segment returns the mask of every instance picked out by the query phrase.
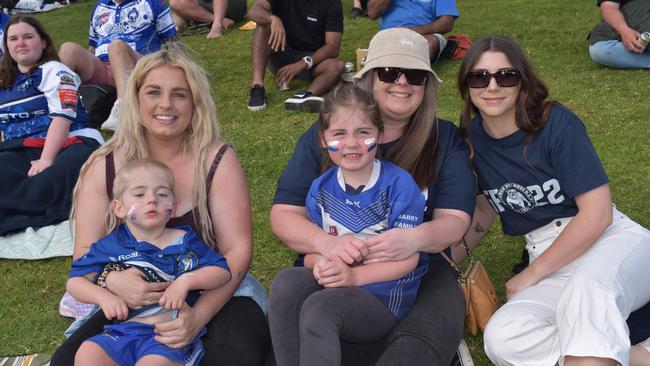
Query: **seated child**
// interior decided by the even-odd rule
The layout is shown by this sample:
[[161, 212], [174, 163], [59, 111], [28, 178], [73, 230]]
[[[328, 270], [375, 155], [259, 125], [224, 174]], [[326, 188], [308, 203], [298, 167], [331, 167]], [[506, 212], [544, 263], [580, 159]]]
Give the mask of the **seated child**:
[[[139, 160], [128, 163], [120, 169], [114, 181], [113, 198], [107, 224], [110, 234], [93, 244], [87, 254], [73, 262], [66, 289], [78, 300], [99, 305], [107, 318], [124, 321], [106, 327], [102, 333], [89, 339], [82, 344], [76, 355], [75, 365], [198, 365], [204, 352], [199, 338], [206, 330], [201, 331], [189, 345], [179, 349], [172, 349], [156, 341], [154, 327], [156, 323], [172, 320], [186, 306], [193, 303], [198, 296], [197, 290], [218, 289], [230, 280], [230, 271], [225, 258], [205, 243], [193, 229], [186, 225], [176, 228], [166, 228], [167, 221], [174, 216], [176, 205], [174, 201], [174, 176], [165, 164], [152, 160]], [[158, 302], [139, 309], [128, 309], [124, 300], [95, 283], [97, 274], [109, 263], [138, 268], [150, 281], [172, 281]], [[123, 223], [117, 227], [117, 218]]]
[[[335, 90], [325, 100], [321, 110], [319, 135], [324, 149], [324, 168], [335, 165], [312, 183], [306, 202], [309, 218], [331, 235], [353, 235], [361, 240], [395, 227], [415, 227], [422, 222], [425, 204], [423, 193], [408, 172], [388, 162], [375, 159], [379, 139], [384, 129], [377, 105], [369, 94], [357, 87], [345, 86]], [[310, 310], [305, 306], [319, 297], [323, 300], [336, 297], [341, 288], [358, 286], [360, 291], [355, 292], [356, 300], [340, 296], [340, 301], [330, 302], [325, 313], [315, 314], [317, 321], [300, 323], [300, 365], [338, 365], [340, 361], [340, 339], [360, 343], [372, 343], [384, 336], [396, 323], [407, 315], [414, 303], [421, 277], [427, 272], [428, 256], [416, 254], [404, 260], [349, 266], [340, 260], [331, 260], [319, 254], [308, 254], [305, 258], [305, 267], [313, 267], [313, 276], [324, 289], [311, 295], [303, 305], [301, 316]]]

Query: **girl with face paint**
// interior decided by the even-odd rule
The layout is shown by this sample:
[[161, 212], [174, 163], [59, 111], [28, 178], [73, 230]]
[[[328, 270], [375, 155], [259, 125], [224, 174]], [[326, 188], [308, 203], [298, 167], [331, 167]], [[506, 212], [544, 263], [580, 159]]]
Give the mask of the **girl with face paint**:
[[[112, 208], [107, 221], [109, 235], [94, 243], [87, 254], [73, 262], [67, 289], [73, 296], [81, 301], [99, 305], [108, 319], [117, 319], [125, 322], [106, 326], [103, 332], [85, 341], [76, 353], [75, 364], [138, 364], [144, 360], [157, 365], [185, 365], [188, 359], [194, 360], [189, 364], [196, 365], [200, 361], [204, 352], [200, 337], [205, 331], [201, 331], [188, 346], [173, 349], [155, 340], [154, 325], [160, 322], [170, 321], [198, 298], [198, 290], [216, 289], [227, 283], [232, 278], [225, 257], [210, 248], [189, 225], [172, 228], [165, 227], [175, 212], [174, 191], [174, 176], [167, 166], [159, 162], [147, 159], [134, 161], [121, 168], [114, 181]], [[124, 299], [101, 286], [100, 281], [93, 281], [97, 275], [109, 263], [126, 268], [137, 268], [151, 282], [171, 282], [158, 301], [152, 297], [149, 305], [136, 309], [129, 309]], [[125, 346], [136, 342], [137, 347]]]
[[[414, 302], [420, 281], [428, 266], [427, 256], [417, 253], [404, 260], [370, 264], [356, 263], [352, 265], [314, 253], [303, 257], [305, 268], [297, 267], [283, 270], [278, 276], [299, 276], [307, 270], [313, 274], [310, 289], [298, 307], [284, 306], [270, 310], [270, 326], [277, 364], [324, 365], [339, 365], [341, 361], [340, 339], [358, 343], [371, 343], [380, 339], [401, 319], [406, 316]], [[383, 129], [377, 105], [369, 94], [355, 86], [345, 86], [336, 89], [326, 98], [321, 109], [319, 134], [327, 171], [313, 182], [306, 201], [309, 218], [330, 235], [350, 235], [362, 240], [394, 227], [415, 227], [421, 223], [424, 209], [424, 196], [409, 173], [390, 163], [376, 159], [378, 153], [377, 144]], [[280, 308], [294, 313], [274, 316]], [[275, 292], [273, 287], [269, 297], [282, 296], [283, 291]]]

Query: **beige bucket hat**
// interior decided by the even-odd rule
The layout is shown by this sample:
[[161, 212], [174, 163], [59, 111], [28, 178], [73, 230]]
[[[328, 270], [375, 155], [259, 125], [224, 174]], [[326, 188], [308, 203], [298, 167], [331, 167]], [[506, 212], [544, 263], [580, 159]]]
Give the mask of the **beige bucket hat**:
[[406, 28], [391, 28], [380, 31], [371, 39], [364, 67], [354, 76], [354, 79], [359, 79], [370, 70], [383, 67], [396, 67], [406, 69], [416, 69], [429, 71], [435, 78], [438, 83], [442, 82], [436, 74], [431, 68], [429, 56], [429, 48], [427, 40], [421, 35], [416, 32]]

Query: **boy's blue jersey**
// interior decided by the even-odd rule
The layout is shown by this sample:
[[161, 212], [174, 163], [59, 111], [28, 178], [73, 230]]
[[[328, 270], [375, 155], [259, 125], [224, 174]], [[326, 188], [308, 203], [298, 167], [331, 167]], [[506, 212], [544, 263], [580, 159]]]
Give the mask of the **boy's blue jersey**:
[[162, 249], [144, 241], [138, 242], [132, 235], [126, 225], [122, 224], [110, 234], [94, 243], [86, 254], [73, 262], [69, 277], [77, 277], [92, 273], [101, 273], [105, 265], [109, 263], [120, 263], [141, 268], [152, 276], [158, 276], [164, 281], [170, 281], [184, 273], [207, 266], [216, 266], [230, 271], [225, 258], [206, 244], [190, 226], [182, 226], [177, 229], [187, 231], [180, 243], [168, 246]]
[[[408, 172], [388, 162], [375, 160], [369, 182], [359, 194], [347, 193], [340, 168], [334, 167], [313, 182], [307, 197], [306, 206], [310, 219], [331, 235], [343, 235], [352, 234], [360, 238], [373, 236], [392, 228], [412, 228], [422, 223], [425, 201], [423, 194]], [[417, 267], [405, 276], [399, 279], [361, 286], [379, 298], [398, 319], [402, 319], [408, 312], [414, 303], [421, 277], [425, 274], [428, 268], [428, 255], [421, 254]]]
[[18, 73], [16, 79], [11, 87], [5, 88], [0, 88], [0, 129], [3, 133], [6, 141], [30, 137], [46, 137], [51, 122], [53, 117], [63, 117], [71, 122], [69, 131], [74, 131], [91, 127], [87, 113], [78, 96], [78, 88], [81, 82], [78, 76], [64, 64], [54, 61], [50, 61], [38, 67], [30, 74]]

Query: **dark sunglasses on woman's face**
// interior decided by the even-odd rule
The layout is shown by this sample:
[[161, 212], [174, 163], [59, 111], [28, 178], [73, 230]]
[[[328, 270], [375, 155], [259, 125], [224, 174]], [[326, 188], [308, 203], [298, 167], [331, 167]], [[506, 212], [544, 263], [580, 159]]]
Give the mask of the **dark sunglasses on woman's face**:
[[470, 72], [467, 77], [467, 83], [470, 88], [484, 88], [488, 86], [493, 76], [499, 87], [513, 87], [519, 84], [521, 77], [519, 71], [511, 68], [504, 68], [492, 73], [483, 69], [477, 69]]
[[413, 85], [420, 86], [425, 84], [429, 76], [429, 72], [425, 70], [407, 69], [392, 67], [376, 68], [375, 70], [379, 79], [379, 80], [385, 83], [389, 83], [396, 84], [401, 76], [404, 75], [408, 84]]

